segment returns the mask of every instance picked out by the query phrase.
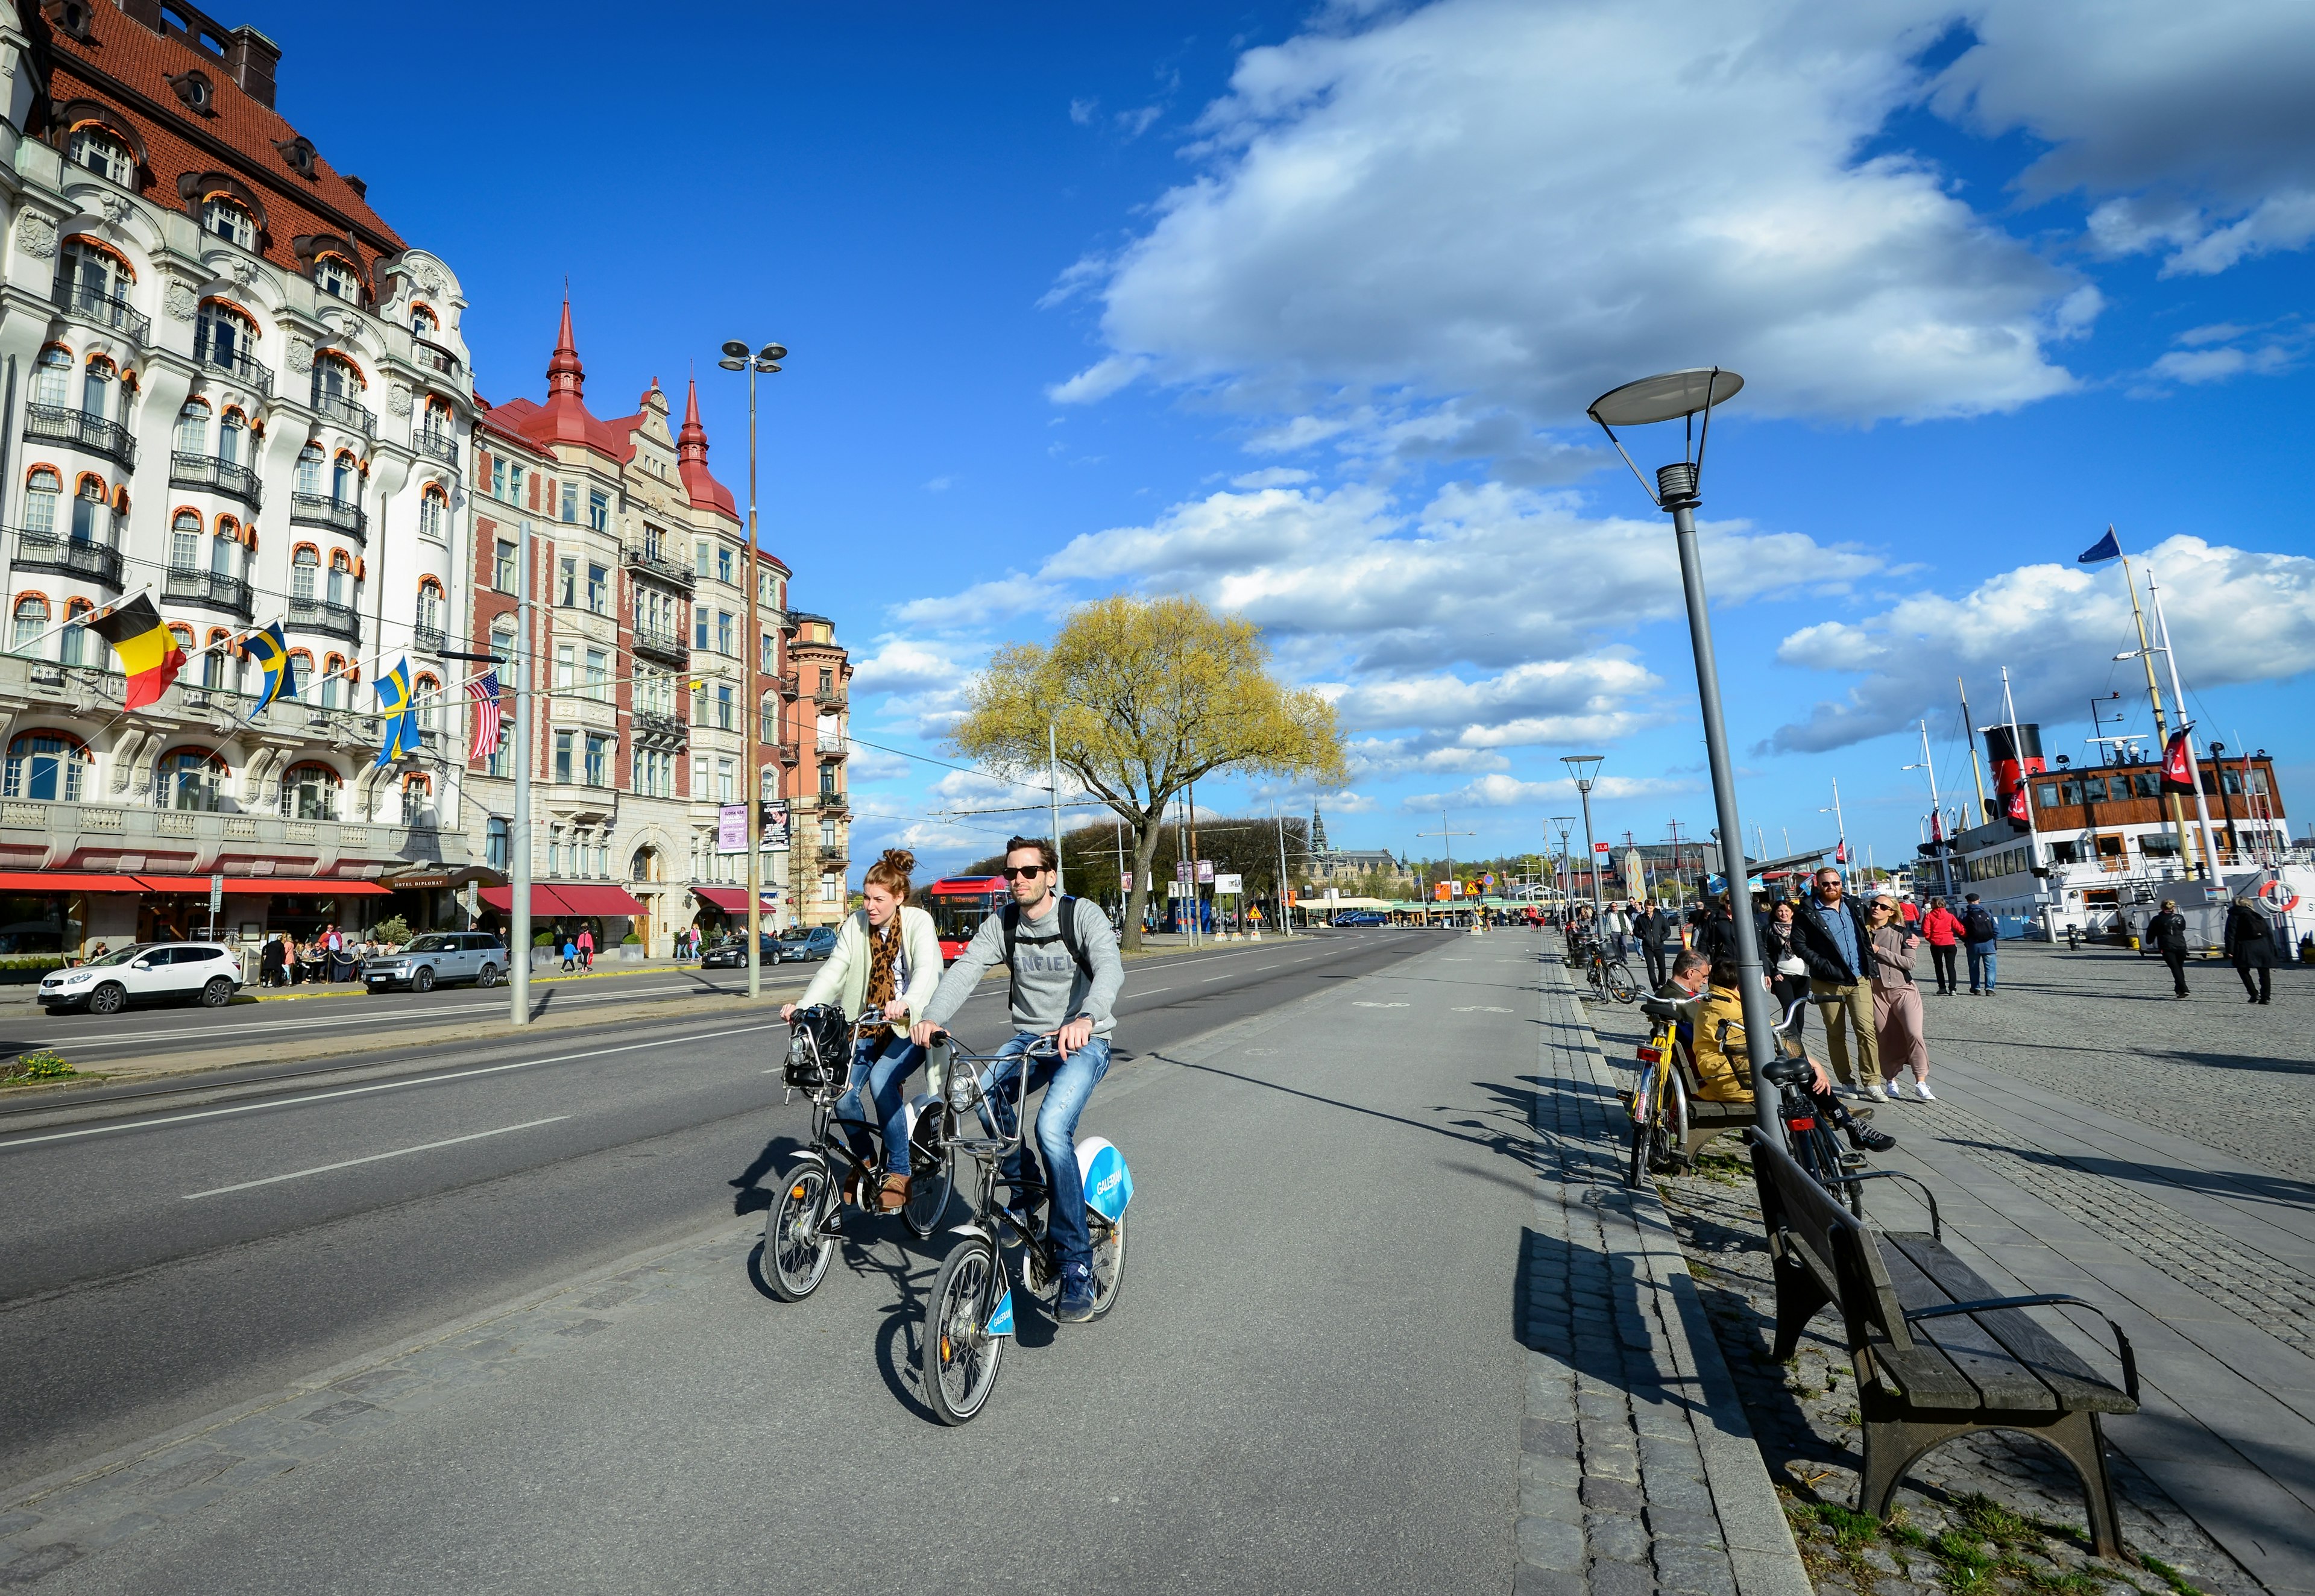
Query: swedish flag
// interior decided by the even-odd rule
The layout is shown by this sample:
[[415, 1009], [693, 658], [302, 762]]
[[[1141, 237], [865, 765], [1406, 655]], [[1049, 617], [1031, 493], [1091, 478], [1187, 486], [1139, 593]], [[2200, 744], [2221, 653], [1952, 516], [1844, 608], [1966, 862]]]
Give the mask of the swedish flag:
[[376, 682], [376, 690], [380, 701], [380, 713], [386, 721], [386, 731], [376, 765], [387, 766], [404, 755], [417, 752], [421, 746], [414, 709], [411, 702], [411, 683], [405, 658]]
[[251, 715], [262, 713], [276, 699], [295, 699], [298, 696], [293, 661], [287, 648], [286, 636], [279, 621], [242, 639], [243, 651], [260, 664], [264, 678], [264, 688]]

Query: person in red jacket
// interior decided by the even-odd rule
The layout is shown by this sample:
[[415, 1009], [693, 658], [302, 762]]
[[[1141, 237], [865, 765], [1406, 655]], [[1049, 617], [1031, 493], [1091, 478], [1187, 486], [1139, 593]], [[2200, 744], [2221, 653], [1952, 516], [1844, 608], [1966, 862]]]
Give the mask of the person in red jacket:
[[1921, 921], [1921, 932], [1930, 945], [1939, 995], [1952, 995], [1958, 990], [1957, 953], [1964, 929], [1961, 920], [1952, 910], [1948, 900], [1937, 901]]

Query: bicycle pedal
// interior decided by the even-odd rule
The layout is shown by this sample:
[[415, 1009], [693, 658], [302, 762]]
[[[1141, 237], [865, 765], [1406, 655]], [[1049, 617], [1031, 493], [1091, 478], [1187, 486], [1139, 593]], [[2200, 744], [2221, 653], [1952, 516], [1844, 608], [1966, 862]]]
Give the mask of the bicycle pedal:
[[1843, 1152], [1839, 1155], [1839, 1160], [1843, 1166], [1850, 1168], [1862, 1168], [1867, 1161], [1864, 1153], [1851, 1150]]

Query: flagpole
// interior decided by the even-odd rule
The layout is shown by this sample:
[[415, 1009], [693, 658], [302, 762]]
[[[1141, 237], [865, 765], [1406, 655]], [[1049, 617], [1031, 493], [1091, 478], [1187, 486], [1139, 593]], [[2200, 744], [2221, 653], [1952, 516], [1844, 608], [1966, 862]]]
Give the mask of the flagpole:
[[2158, 646], [2162, 650], [2171, 680], [2172, 699], [2178, 708], [2181, 723], [2179, 735], [2183, 738], [2193, 789], [2199, 831], [2204, 845], [2209, 889], [2223, 893], [2223, 882], [2221, 860], [2195, 753], [2191, 722], [2186, 719], [2184, 692], [2168, 631], [2166, 618], [2152, 571], [2148, 571], [2148, 593], [2154, 613]]
[[522, 1028], [529, 1024], [532, 864], [530, 812], [533, 714], [531, 702], [533, 594], [531, 522], [520, 520], [518, 601], [519, 622], [513, 662], [516, 678], [514, 812], [510, 828], [510, 862], [512, 876], [508, 955], [512, 1025]]
[[[2147, 626], [2126, 554], [2120, 554], [2117, 539], [2116, 550], [2125, 573], [2125, 584], [2129, 591], [2159, 745], [2168, 747], [2169, 734], [2166, 714], [2152, 663], [2152, 653]], [[2178, 794], [2165, 795], [2183, 868], [2193, 869], [2195, 848]], [[2109, 536], [2114, 536], [2114, 528], [2109, 525]], [[2184, 705], [2179, 709], [2183, 720]]]
[[2008, 671], [2005, 665], [2001, 669], [2005, 714], [2009, 732], [2011, 756], [2018, 767], [2018, 777], [2029, 831], [2029, 848], [2031, 866], [2038, 873], [2043, 864], [2030, 777], [2017, 722]]

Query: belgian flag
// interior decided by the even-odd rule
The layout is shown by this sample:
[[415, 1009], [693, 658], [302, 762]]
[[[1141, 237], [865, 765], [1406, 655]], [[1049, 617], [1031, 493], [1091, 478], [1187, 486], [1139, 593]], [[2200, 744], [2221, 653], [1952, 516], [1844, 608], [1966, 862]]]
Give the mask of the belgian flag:
[[88, 624], [88, 628], [102, 637], [120, 657], [128, 680], [124, 709], [134, 710], [159, 700], [186, 662], [186, 655], [159, 617], [148, 596], [139, 595]]

